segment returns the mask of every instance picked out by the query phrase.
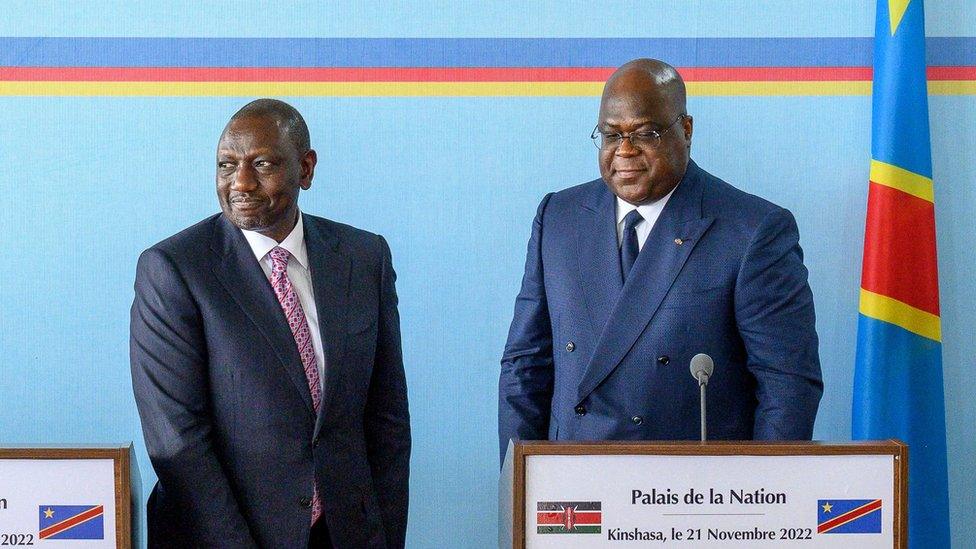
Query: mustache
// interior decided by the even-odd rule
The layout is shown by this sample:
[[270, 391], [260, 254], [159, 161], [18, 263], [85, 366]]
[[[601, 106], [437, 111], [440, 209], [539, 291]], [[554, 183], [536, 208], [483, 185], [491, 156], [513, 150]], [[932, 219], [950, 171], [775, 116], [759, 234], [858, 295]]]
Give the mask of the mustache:
[[230, 195], [229, 202], [233, 203], [250, 202], [258, 202], [264, 200], [263, 197], [258, 196], [253, 194], [243, 193], [235, 193]]

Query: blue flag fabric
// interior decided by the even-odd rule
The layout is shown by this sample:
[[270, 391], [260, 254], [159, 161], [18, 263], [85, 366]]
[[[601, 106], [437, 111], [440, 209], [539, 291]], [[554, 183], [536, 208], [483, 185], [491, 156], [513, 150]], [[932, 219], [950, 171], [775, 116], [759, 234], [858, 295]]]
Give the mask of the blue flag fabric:
[[945, 417], [932, 172], [927, 97], [923, 0], [878, 0], [874, 57], [872, 155], [862, 274], [853, 398], [852, 436], [856, 439], [900, 439], [909, 445], [909, 547], [950, 547]]

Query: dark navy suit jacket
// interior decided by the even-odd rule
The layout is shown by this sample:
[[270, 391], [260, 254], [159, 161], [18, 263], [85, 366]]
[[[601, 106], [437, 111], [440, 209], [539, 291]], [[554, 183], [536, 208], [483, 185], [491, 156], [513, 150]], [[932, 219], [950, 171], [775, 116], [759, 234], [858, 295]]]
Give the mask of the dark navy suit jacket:
[[403, 547], [407, 516], [410, 431], [393, 269], [389, 249], [382, 237], [310, 215], [304, 215], [305, 239], [325, 356], [324, 392], [320, 412], [316, 418], [297, 346], [269, 282], [240, 230], [217, 214], [146, 250], [139, 259], [131, 317], [131, 363], [134, 391], [152, 464], [159, 479], [148, 502], [149, 547], [305, 547], [308, 541], [313, 480], [323, 503], [325, 520], [336, 547]]
[[528, 247], [524, 276], [501, 365], [499, 396], [499, 431], [502, 456], [510, 440], [652, 440], [699, 438], [699, 389], [689, 372], [690, 359], [699, 352], [712, 356], [716, 368], [708, 386], [708, 433], [714, 439], [810, 439], [822, 389], [813, 304], [793, 216], [786, 210], [731, 186], [689, 162], [686, 174], [664, 208], [626, 281], [622, 282], [616, 231], [615, 198], [601, 179], [545, 196], [537, 211]]

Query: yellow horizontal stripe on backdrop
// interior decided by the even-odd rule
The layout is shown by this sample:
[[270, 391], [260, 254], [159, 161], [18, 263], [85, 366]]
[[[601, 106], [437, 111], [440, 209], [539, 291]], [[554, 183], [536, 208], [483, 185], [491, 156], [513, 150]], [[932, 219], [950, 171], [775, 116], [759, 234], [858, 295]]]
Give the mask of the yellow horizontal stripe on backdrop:
[[932, 179], [901, 168], [897, 166], [872, 159], [870, 166], [870, 180], [875, 183], [893, 188], [925, 200], [929, 202], [934, 202], [934, 188]]
[[976, 95], [976, 80], [967, 80], [951, 81], [946, 80], [942, 81], [928, 81], [928, 91], [930, 95]]
[[869, 95], [871, 91], [871, 83], [866, 81], [744, 81], [722, 82], [687, 82], [688, 94], [694, 96], [840, 96]]
[[899, 326], [911, 332], [935, 341], [941, 342], [941, 328], [940, 317], [910, 306], [900, 301], [862, 289], [861, 288], [859, 309], [861, 314]]
[[[114, 82], [92, 81], [7, 81], [0, 81], [0, 96], [257, 96], [261, 95], [284, 96], [380, 96], [388, 97], [449, 96], [600, 96], [604, 82], [164, 82], [134, 81]], [[871, 94], [871, 83], [867, 81], [740, 81], [709, 82], [693, 81], [687, 83], [689, 95], [696, 96], [865, 96]], [[976, 95], [976, 81], [934, 81], [929, 83], [929, 92], [933, 95]]]

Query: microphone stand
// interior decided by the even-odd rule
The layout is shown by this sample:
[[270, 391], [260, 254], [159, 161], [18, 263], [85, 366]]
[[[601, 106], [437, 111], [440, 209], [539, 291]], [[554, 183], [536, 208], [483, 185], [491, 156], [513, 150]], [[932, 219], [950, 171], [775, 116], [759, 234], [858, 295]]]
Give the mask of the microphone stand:
[[693, 357], [690, 366], [690, 371], [694, 379], [698, 381], [700, 392], [700, 422], [701, 442], [707, 441], [706, 422], [706, 386], [714, 369], [714, 363], [711, 357], [703, 353], [699, 353]]
[[707, 377], [702, 376], [699, 378], [700, 394], [700, 425], [701, 441], [703, 442], [707, 440], [706, 425], [706, 393]]

